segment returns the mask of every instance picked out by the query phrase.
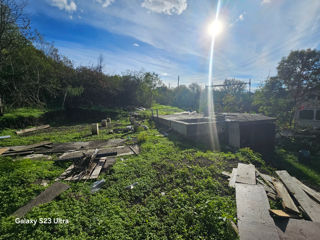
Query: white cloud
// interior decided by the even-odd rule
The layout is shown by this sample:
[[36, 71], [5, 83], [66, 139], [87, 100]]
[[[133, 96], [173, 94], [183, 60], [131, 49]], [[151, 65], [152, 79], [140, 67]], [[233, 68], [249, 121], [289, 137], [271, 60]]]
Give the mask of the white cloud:
[[133, 45], [134, 47], [138, 47], [141, 46], [137, 43], [134, 43]]
[[266, 4], [271, 3], [271, 0], [262, 0], [261, 4]]
[[77, 7], [76, 3], [72, 0], [69, 3], [69, 0], [51, 0], [51, 5], [57, 7], [61, 10], [64, 10], [68, 12], [72, 12], [77, 10]]
[[176, 14], [180, 15], [187, 7], [187, 0], [144, 0], [144, 1], [141, 5], [141, 6], [150, 10], [157, 13], [162, 13], [170, 15], [175, 14]]
[[104, 8], [106, 8], [116, 0], [97, 0], [95, 1], [103, 5], [101, 6]]

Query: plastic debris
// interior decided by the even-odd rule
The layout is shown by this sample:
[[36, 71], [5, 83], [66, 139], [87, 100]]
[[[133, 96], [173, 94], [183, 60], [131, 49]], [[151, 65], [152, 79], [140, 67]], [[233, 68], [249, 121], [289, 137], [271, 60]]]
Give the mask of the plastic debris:
[[9, 135], [5, 136], [0, 136], [0, 140], [1, 139], [11, 138], [11, 136]]
[[126, 187], [126, 189], [133, 189], [134, 187], [135, 186], [139, 183], [137, 182], [134, 183]]
[[165, 192], [161, 192], [161, 196], [165, 196]]
[[91, 193], [94, 193], [100, 190], [103, 185], [105, 184], [105, 180], [103, 179], [98, 181], [97, 181], [92, 184], [91, 189]]

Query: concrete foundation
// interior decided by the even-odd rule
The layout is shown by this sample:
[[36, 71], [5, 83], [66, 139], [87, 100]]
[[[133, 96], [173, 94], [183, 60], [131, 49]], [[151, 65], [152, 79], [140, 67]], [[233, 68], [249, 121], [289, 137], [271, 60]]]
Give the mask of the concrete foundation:
[[226, 113], [216, 114], [213, 118], [207, 117], [201, 114], [193, 113], [182, 113], [178, 114], [153, 116], [159, 124], [170, 128], [177, 133], [193, 141], [207, 144], [210, 148], [210, 126], [211, 124], [219, 139], [219, 143], [235, 148], [249, 147], [256, 151], [263, 153], [273, 151], [274, 147], [275, 127], [274, 123], [275, 119], [258, 114], [234, 113]]

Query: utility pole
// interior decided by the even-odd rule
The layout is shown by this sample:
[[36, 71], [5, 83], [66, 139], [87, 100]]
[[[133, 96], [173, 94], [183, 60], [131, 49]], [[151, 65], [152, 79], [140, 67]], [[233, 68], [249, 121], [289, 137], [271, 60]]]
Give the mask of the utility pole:
[[179, 83], [180, 79], [178, 74], [178, 83], [177, 87], [179, 88]]
[[251, 93], [251, 79], [249, 79], [249, 84], [248, 82], [249, 88], [249, 93]]

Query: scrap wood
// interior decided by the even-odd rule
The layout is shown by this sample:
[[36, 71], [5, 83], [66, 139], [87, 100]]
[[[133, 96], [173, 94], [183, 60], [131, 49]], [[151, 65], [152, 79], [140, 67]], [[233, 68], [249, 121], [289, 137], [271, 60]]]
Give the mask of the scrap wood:
[[231, 173], [224, 171], [222, 171], [222, 175], [229, 178], [230, 176], [231, 178]]
[[41, 147], [43, 146], [52, 144], [52, 142], [50, 141], [43, 141], [41, 142], [29, 145], [17, 146], [15, 146], [9, 147], [9, 149], [11, 153], [20, 152], [31, 150], [32, 150], [36, 148]]
[[272, 188], [265, 184], [265, 182], [258, 178], [256, 180], [263, 186], [267, 193], [268, 192], [273, 194], [277, 194], [276, 193]]
[[320, 222], [320, 204], [317, 203], [310, 198], [295, 181], [288, 173], [288, 172], [284, 170], [285, 171], [276, 171], [277, 174], [288, 189], [293, 195], [294, 197], [299, 203], [311, 220], [315, 222]]
[[0, 148], [0, 155], [1, 155], [10, 149], [8, 148]]
[[256, 171], [257, 175], [261, 177], [267, 185], [273, 189], [275, 192], [275, 189], [273, 185], [273, 180], [274, 178], [266, 174], [260, 173], [258, 169], [256, 169]]
[[292, 214], [286, 212], [282, 210], [270, 209], [269, 208], [270, 213], [274, 216], [276, 217], [289, 218], [299, 218], [299, 216]]
[[251, 184], [255, 185], [256, 183], [256, 177], [255, 170], [255, 166], [251, 164], [248, 164], [238, 163], [238, 165], [236, 177], [236, 182], [239, 183]]
[[47, 203], [51, 201], [56, 197], [69, 188], [69, 186], [60, 182], [57, 182], [53, 184], [44, 191], [38, 195], [35, 199], [31, 200], [29, 203], [24, 206], [20, 208], [11, 215], [13, 215], [21, 218], [22, 217], [26, 214], [35, 206], [37, 206], [41, 204]]
[[90, 177], [90, 179], [94, 179], [98, 178], [99, 175], [102, 168], [103, 167], [106, 160], [106, 157], [102, 157], [104, 158], [100, 158], [99, 161], [93, 171]]
[[298, 240], [319, 240], [320, 232], [320, 223], [319, 223], [303, 220], [289, 218], [277, 218], [276, 217], [275, 222], [279, 236], [281, 240], [291, 240], [289, 239]]
[[55, 181], [62, 180], [66, 178], [72, 171], [74, 167], [74, 164], [72, 164], [64, 171], [66, 172], [64, 172], [59, 176], [61, 177], [56, 178]]
[[296, 181], [299, 186], [310, 196], [319, 203], [320, 203], [320, 193], [312, 189], [305, 185], [300, 181], [294, 177], [292, 177], [294, 181]]
[[235, 186], [236, 177], [237, 173], [237, 168], [233, 168], [232, 171], [230, 178], [229, 185], [229, 186], [234, 188]]
[[279, 239], [276, 227], [272, 218], [269, 213], [270, 205], [266, 194], [264, 188], [260, 185], [246, 184], [236, 183], [236, 198], [237, 212], [238, 224], [240, 239], [245, 240], [254, 240], [258, 239], [263, 240], [275, 240]]
[[278, 195], [282, 200], [282, 205], [285, 210], [293, 212], [299, 214], [299, 211], [297, 207], [292, 199], [289, 194], [287, 190], [283, 184], [279, 181], [275, 179], [274, 179], [273, 183], [276, 190], [278, 194]]
[[107, 158], [103, 167], [102, 171], [104, 171], [113, 165], [114, 165], [115, 161], [116, 163], [116, 158]]
[[133, 151], [135, 155], [138, 155], [139, 153], [139, 146], [137, 145], [133, 145], [128, 147]]
[[269, 192], [267, 192], [267, 196], [274, 200], [278, 199], [277, 198], [277, 195]]
[[29, 128], [18, 131], [16, 131], [17, 136], [18, 135], [22, 135], [22, 134], [31, 132], [39, 130], [45, 129], [50, 127], [50, 125], [41, 125], [41, 126]]
[[34, 153], [34, 151], [28, 151], [14, 152], [7, 151], [7, 152], [2, 155], [3, 156], [19, 156], [26, 155]]

